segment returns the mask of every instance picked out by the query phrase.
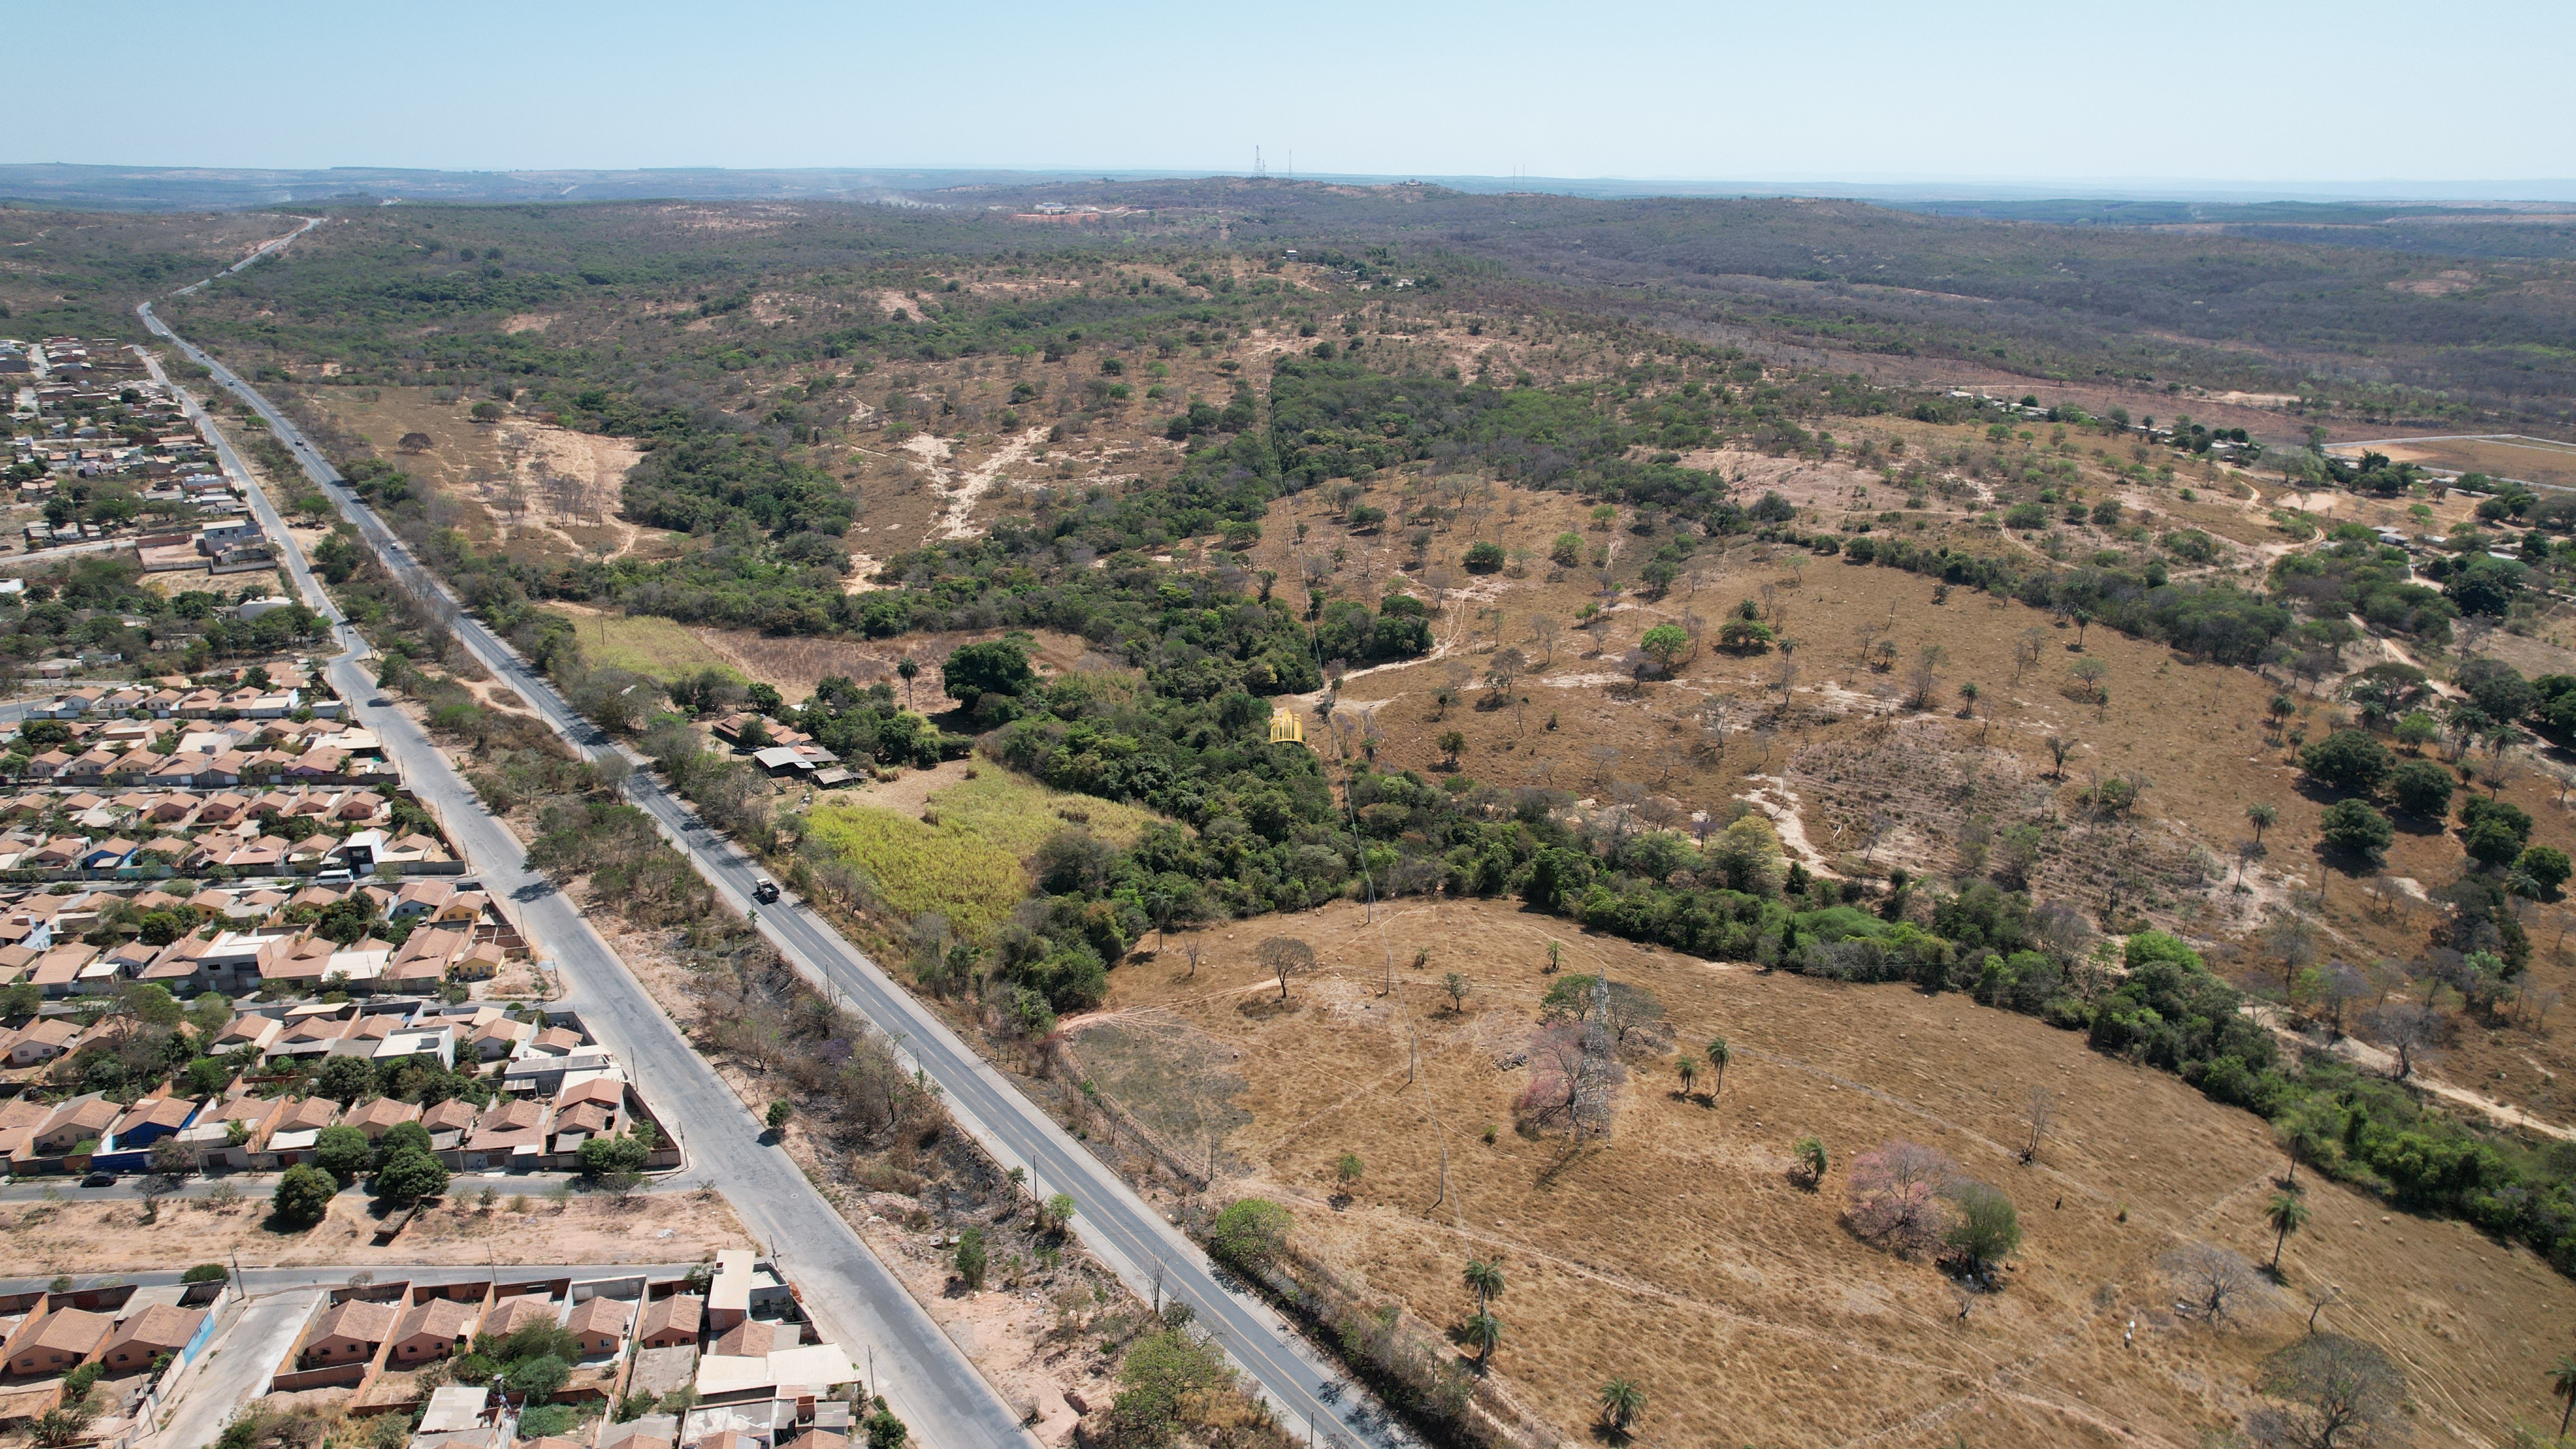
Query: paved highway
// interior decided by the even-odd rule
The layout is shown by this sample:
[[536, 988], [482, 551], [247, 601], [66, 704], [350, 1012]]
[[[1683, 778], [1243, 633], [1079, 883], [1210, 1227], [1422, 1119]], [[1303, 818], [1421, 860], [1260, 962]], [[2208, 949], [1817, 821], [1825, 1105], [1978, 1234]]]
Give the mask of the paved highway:
[[[1416, 1442], [1370, 1395], [1313, 1351], [1294, 1327], [1256, 1298], [1238, 1290], [1178, 1231], [845, 938], [800, 910], [792, 898], [756, 918], [760, 930], [812, 979], [827, 985], [893, 1037], [943, 1091], [955, 1119], [1004, 1165], [1026, 1167], [1036, 1192], [1067, 1192], [1077, 1204], [1076, 1231], [1138, 1294], [1150, 1294], [1159, 1273], [1164, 1296], [1186, 1302], [1288, 1420], [1350, 1444], [1409, 1445]], [[638, 1049], [612, 1041], [656, 1081], [708, 1074], [618, 961], [540, 877], [525, 873], [523, 854], [405, 717], [392, 710], [372, 710], [369, 722], [406, 761], [406, 775], [425, 798], [438, 789], [441, 820], [483, 868], [487, 881], [519, 900], [532, 917], [531, 938], [555, 942], [587, 1021], [632, 1024]], [[453, 602], [451, 594], [346, 486], [335, 468], [262, 395], [160, 323], [146, 304], [142, 319], [268, 421], [276, 437], [352, 521], [384, 562], [425, 597]], [[637, 770], [627, 793], [735, 906], [750, 912], [755, 863], [702, 824], [651, 775]], [[451, 620], [457, 639], [587, 757], [620, 749], [564, 702], [545, 677], [460, 608]], [[369, 689], [346, 658], [333, 664], [333, 680], [352, 701], [367, 699]], [[577, 953], [563, 945], [566, 927], [588, 940]], [[425, 751], [437, 770], [416, 772], [408, 761]], [[806, 1189], [816, 1211], [838, 1225], [838, 1216]], [[819, 1241], [787, 1234], [785, 1245]]]
[[[328, 677], [362, 724], [376, 732], [411, 786], [493, 893], [508, 898], [536, 952], [552, 959], [568, 991], [561, 1004], [580, 1013], [593, 1035], [633, 1064], [652, 1101], [688, 1157], [687, 1177], [718, 1183], [746, 1226], [799, 1282], [814, 1317], [845, 1346], [874, 1345], [884, 1396], [920, 1439], [941, 1449], [1036, 1443], [1007, 1404], [786, 1155], [758, 1143], [759, 1125], [628, 971], [620, 958], [549, 880], [529, 870], [521, 843], [485, 811], [444, 754], [409, 717], [385, 703], [359, 662], [360, 641], [338, 615], [248, 470], [241, 477], [264, 524], [281, 540], [285, 560], [305, 599], [331, 622], [351, 651], [328, 664]], [[144, 321], [255, 408], [380, 548], [400, 546], [361, 508], [290, 422], [214, 360], [173, 335], [146, 307]], [[514, 661], [476, 627], [479, 649]], [[407, 555], [393, 553], [387, 562], [415, 571]], [[526, 695], [558, 707], [550, 693]]]

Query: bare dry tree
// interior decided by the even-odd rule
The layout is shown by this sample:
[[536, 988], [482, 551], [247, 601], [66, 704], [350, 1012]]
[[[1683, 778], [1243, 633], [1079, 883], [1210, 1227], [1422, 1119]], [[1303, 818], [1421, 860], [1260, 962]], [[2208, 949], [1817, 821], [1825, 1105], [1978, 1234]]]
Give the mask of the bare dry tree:
[[2033, 1086], [2028, 1093], [2023, 1116], [2028, 1130], [2025, 1143], [2020, 1153], [2020, 1160], [2026, 1164], [2036, 1161], [2043, 1142], [2055, 1120], [2058, 1103], [2056, 1092], [2045, 1086]]
[[1318, 961], [1312, 947], [1300, 939], [1290, 937], [1271, 937], [1259, 943], [1255, 949], [1255, 959], [1278, 980], [1282, 1002], [1288, 1000], [1288, 980], [1294, 975], [1312, 973]]
[[2195, 1242], [2167, 1253], [2159, 1263], [2188, 1296], [2188, 1307], [2214, 1326], [2224, 1325], [2263, 1290], [2259, 1269], [2241, 1254], [2209, 1242]]

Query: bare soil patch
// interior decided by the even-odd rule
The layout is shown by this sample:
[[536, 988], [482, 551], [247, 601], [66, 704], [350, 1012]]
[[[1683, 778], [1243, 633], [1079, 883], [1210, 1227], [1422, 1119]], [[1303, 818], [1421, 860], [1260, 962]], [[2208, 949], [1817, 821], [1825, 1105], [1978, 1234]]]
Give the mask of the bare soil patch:
[[[713, 1193], [657, 1193], [639, 1196], [622, 1206], [602, 1196], [577, 1194], [558, 1202], [519, 1179], [457, 1174], [447, 1196], [417, 1216], [390, 1245], [372, 1243], [379, 1219], [362, 1192], [340, 1194], [325, 1221], [301, 1233], [272, 1230], [265, 1200], [249, 1197], [228, 1206], [194, 1198], [163, 1203], [157, 1220], [147, 1224], [138, 1205], [80, 1202], [0, 1207], [0, 1276], [27, 1277], [152, 1269], [239, 1256], [245, 1266], [428, 1264], [501, 1262], [586, 1263], [695, 1261], [720, 1249], [753, 1246], [728, 1206]], [[488, 1186], [497, 1196], [488, 1208], [479, 1199]]]

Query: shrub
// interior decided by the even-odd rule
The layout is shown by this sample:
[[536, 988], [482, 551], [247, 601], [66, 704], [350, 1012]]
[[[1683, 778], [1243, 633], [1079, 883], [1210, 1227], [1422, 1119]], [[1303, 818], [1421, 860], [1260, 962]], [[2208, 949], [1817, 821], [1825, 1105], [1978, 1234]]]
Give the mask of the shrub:
[[961, 1233], [955, 1251], [955, 1264], [958, 1277], [971, 1289], [980, 1289], [984, 1283], [988, 1261], [984, 1234], [980, 1228], [970, 1227]]
[[1293, 1217], [1286, 1208], [1273, 1201], [1256, 1197], [1241, 1199], [1221, 1212], [1210, 1230], [1210, 1245], [1220, 1258], [1248, 1271], [1262, 1268], [1285, 1251]]
[[1213, 1405], [1217, 1395], [1233, 1384], [1235, 1376], [1218, 1345], [1185, 1330], [1165, 1330], [1144, 1335], [1129, 1350], [1120, 1374], [1120, 1387], [1110, 1412], [1112, 1440], [1124, 1444], [1165, 1444]]
[[231, 1274], [228, 1266], [218, 1263], [203, 1263], [192, 1266], [183, 1273], [182, 1284], [193, 1284], [203, 1282], [229, 1282]]

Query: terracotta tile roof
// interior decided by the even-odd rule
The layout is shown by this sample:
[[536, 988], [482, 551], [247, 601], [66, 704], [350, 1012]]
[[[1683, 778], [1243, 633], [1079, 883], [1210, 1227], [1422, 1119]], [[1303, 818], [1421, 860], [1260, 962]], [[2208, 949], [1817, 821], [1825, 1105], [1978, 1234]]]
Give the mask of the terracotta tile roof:
[[392, 1304], [350, 1299], [328, 1310], [315, 1326], [308, 1343], [328, 1338], [345, 1338], [368, 1343], [380, 1343], [386, 1340], [399, 1317], [399, 1310]]
[[112, 1372], [147, 1366], [155, 1356], [185, 1348], [207, 1316], [207, 1311], [155, 1303], [120, 1323], [108, 1340], [105, 1360]]
[[625, 1336], [634, 1316], [633, 1305], [627, 1301], [603, 1296], [595, 1296], [577, 1307], [570, 1316], [567, 1326], [575, 1333], [583, 1336], [604, 1335]]
[[556, 1321], [556, 1311], [551, 1301], [540, 1294], [520, 1294], [502, 1300], [487, 1314], [479, 1333], [496, 1337], [505, 1336], [531, 1323], [551, 1323]]
[[404, 1342], [424, 1335], [452, 1343], [459, 1337], [471, 1334], [479, 1314], [478, 1306], [443, 1298], [437, 1298], [413, 1306], [404, 1312], [394, 1335], [395, 1342]]
[[698, 1296], [677, 1294], [648, 1304], [637, 1330], [637, 1337], [656, 1337], [668, 1331], [694, 1338], [703, 1323], [704, 1300]]

